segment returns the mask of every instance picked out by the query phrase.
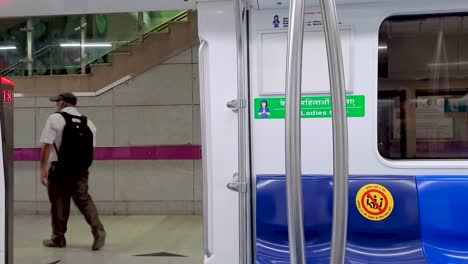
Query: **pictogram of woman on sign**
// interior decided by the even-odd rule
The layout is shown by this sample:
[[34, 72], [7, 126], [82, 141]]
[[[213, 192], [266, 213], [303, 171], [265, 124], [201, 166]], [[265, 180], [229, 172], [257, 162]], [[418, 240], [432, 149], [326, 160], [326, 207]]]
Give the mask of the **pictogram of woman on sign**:
[[274, 28], [279, 28], [280, 23], [279, 18], [278, 14], [277, 16], [276, 14], [274, 17], [273, 25], [274, 23]]
[[260, 117], [262, 118], [266, 118], [270, 115], [270, 111], [268, 107], [268, 103], [267, 100], [263, 99], [261, 102], [261, 106], [258, 112], [258, 115], [262, 116]]

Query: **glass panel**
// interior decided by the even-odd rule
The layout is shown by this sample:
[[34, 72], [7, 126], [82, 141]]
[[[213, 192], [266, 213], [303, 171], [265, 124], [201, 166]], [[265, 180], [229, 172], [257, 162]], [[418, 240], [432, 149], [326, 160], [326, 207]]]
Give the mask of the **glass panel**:
[[[139, 39], [143, 35], [156, 30], [160, 30], [162, 25], [173, 19], [182, 20], [184, 11], [172, 11], [142, 12], [143, 17], [143, 23], [140, 30], [138, 19], [139, 13], [122, 13], [85, 15], [85, 23], [81, 23], [82, 15], [66, 16], [38, 17], [32, 19], [33, 28], [32, 39], [33, 69], [33, 75], [81, 74], [81, 64], [87, 65], [87, 73], [91, 64], [110, 62], [108, 56], [111, 52], [128, 50], [124, 46]], [[5, 20], [9, 23], [2, 22], [3, 29], [0, 28], [0, 70], [4, 70], [3, 74], [8, 76], [17, 75], [27, 75], [27, 49], [26, 18]], [[81, 53], [82, 25], [84, 30], [84, 54]], [[15, 48], [7, 49], [1, 48], [10, 46]]]
[[33, 19], [33, 48], [34, 70], [34, 75], [65, 74], [75, 74], [80, 68], [80, 49], [64, 49], [60, 46], [66, 43], [79, 43], [81, 38], [80, 27], [80, 23], [81, 17], [77, 15], [75, 16], [65, 16], [43, 17]]
[[378, 125], [378, 148], [381, 155], [386, 158], [393, 159], [464, 159], [468, 158], [468, 18], [468, 14], [448, 15], [402, 16], [389, 18], [381, 25], [379, 37]]
[[23, 75], [28, 74], [23, 71], [21, 60], [26, 58], [26, 47], [27, 43], [26, 24], [27, 18], [11, 18], [9, 19], [2, 20], [0, 31], [0, 71], [9, 71], [16, 67], [20, 66], [22, 70], [18, 71], [15, 75]]
[[115, 14], [99, 14], [90, 16], [88, 24], [88, 32], [85, 45], [86, 55], [86, 64], [101, 63], [105, 63], [109, 62], [108, 58], [108, 54], [133, 41], [138, 39], [138, 22], [136, 18], [131, 15], [131, 13], [117, 13]]
[[[88, 23], [88, 30], [91, 30], [91, 34], [87, 34], [86, 47], [86, 64], [105, 63], [109, 62], [108, 58], [108, 54], [121, 48], [122, 52], [128, 50], [123, 47], [134, 41], [138, 41], [140, 37], [138, 21], [138, 11], [131, 13], [103, 14], [92, 15]], [[162, 25], [173, 19], [185, 11], [176, 10], [173, 11], [140, 12], [143, 17], [142, 34], [146, 34], [155, 30]]]
[[156, 28], [160, 26], [178, 16], [185, 11], [181, 10], [171, 10], [169, 11], [165, 11], [147, 12], [143, 12], [144, 29], [143, 30], [145, 34], [152, 31]]

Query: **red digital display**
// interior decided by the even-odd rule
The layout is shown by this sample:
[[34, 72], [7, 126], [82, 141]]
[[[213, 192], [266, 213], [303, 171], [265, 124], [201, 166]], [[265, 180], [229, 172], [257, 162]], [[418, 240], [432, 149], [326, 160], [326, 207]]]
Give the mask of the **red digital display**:
[[14, 102], [13, 101], [13, 99], [14, 95], [12, 90], [2, 90], [2, 96], [3, 102], [8, 103]]

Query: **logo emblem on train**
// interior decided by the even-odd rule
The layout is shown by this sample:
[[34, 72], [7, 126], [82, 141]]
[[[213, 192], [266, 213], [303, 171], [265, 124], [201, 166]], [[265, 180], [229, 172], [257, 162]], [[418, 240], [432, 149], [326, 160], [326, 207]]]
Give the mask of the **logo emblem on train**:
[[387, 218], [392, 213], [394, 206], [394, 201], [392, 195], [388, 189], [381, 185], [377, 184], [369, 184], [360, 188], [356, 196], [356, 206], [361, 215], [367, 219], [373, 221], [381, 221]]

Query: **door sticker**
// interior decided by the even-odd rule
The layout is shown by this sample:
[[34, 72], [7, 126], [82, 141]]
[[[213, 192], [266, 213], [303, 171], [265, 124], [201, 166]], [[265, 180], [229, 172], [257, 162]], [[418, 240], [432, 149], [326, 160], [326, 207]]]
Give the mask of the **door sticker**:
[[[254, 103], [255, 119], [285, 119], [286, 102], [284, 97], [282, 98], [255, 98]], [[331, 100], [330, 96], [319, 96], [315, 97], [301, 97], [301, 118], [328, 118], [332, 117]], [[353, 95], [346, 97], [347, 111], [347, 117], [365, 117], [365, 95]]]

